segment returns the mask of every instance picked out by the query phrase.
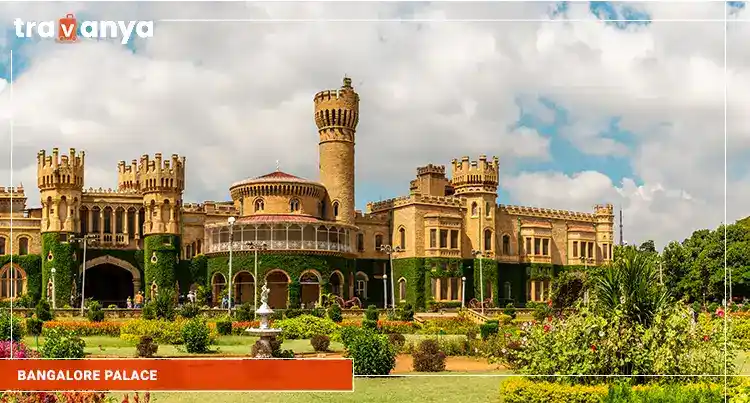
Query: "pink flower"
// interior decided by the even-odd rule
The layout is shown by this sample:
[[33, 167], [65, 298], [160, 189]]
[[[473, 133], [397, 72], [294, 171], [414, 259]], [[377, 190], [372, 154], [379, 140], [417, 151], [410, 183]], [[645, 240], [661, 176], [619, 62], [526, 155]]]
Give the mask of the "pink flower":
[[549, 325], [545, 324], [543, 328], [544, 330], [544, 332], [550, 332], [548, 331], [552, 328]]
[[716, 312], [715, 313], [718, 317], [723, 318], [725, 314], [724, 310], [721, 308], [717, 308]]

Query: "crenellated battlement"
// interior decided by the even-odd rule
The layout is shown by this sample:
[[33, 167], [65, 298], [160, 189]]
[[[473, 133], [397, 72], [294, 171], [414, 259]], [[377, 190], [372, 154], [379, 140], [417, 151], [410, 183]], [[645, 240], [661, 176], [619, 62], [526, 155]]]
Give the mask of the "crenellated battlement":
[[[169, 160], [162, 160], [162, 153], [156, 153], [153, 160], [146, 153], [141, 157], [135, 177], [133, 180], [139, 185], [139, 190], [145, 193], [168, 192], [182, 193], [184, 189], [185, 169], [186, 160], [184, 156], [180, 158], [177, 154], [173, 154]], [[125, 175], [132, 175], [132, 162], [129, 173], [124, 169]]]
[[461, 160], [454, 159], [451, 161], [452, 167], [452, 174], [451, 183], [455, 190], [455, 194], [459, 195], [473, 193], [496, 193], [499, 180], [499, 161], [497, 157], [493, 157], [492, 161], [488, 161], [486, 155], [480, 155], [479, 159], [472, 161], [468, 156], [464, 156]]
[[87, 189], [83, 189], [81, 194], [94, 196], [95, 195], [129, 195], [138, 194], [139, 192], [129, 189], [123, 189], [101, 188], [103, 187], [95, 188], [90, 187]]
[[344, 136], [338, 136], [335, 140], [341, 140], [354, 141], [353, 137], [353, 133], [356, 129], [359, 117], [359, 96], [352, 87], [350, 78], [344, 77], [342, 88], [335, 90], [325, 90], [317, 93], [314, 97], [315, 117], [315, 121], [321, 136], [321, 142], [325, 140], [331, 140], [328, 132], [324, 137], [324, 132], [334, 129], [351, 132]]
[[355, 215], [355, 220], [357, 224], [385, 225], [387, 225], [389, 219], [387, 215], [380, 215], [366, 214], [356, 210]]
[[411, 204], [425, 204], [437, 206], [462, 207], [466, 205], [465, 199], [449, 196], [434, 196], [417, 194], [413, 194], [408, 196], [404, 196], [376, 202], [371, 202], [367, 204], [367, 213], [373, 213]]
[[535, 207], [506, 205], [498, 205], [499, 209], [507, 214], [512, 215], [551, 219], [572, 220], [588, 222], [595, 222], [595, 215], [591, 213], [578, 212], [565, 210], [552, 209]]
[[613, 205], [611, 204], [598, 204], [594, 206], [594, 208], [595, 214], [601, 216], [614, 216], [614, 212]]
[[118, 189], [125, 191], [140, 191], [140, 178], [138, 165], [138, 161], [134, 158], [128, 166], [124, 160], [119, 161], [118, 166]]
[[438, 166], [438, 165], [429, 164], [422, 167], [417, 167], [417, 176], [432, 175], [445, 176], [445, 166], [443, 165]]
[[0, 187], [0, 198], [17, 198], [21, 199], [26, 197], [24, 189], [22, 185], [17, 186], [19, 187]]
[[81, 151], [78, 155], [74, 148], [69, 148], [69, 155], [60, 155], [58, 148], [52, 148], [52, 155], [47, 155], [45, 150], [40, 150], [37, 155], [38, 163], [38, 170], [37, 175], [38, 183], [38, 187], [41, 191], [63, 188], [81, 189], [84, 183], [85, 152]]

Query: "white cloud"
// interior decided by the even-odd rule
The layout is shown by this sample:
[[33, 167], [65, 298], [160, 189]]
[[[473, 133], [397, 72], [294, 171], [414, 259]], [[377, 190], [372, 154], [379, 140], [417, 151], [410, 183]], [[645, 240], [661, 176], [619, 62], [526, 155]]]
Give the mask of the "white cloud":
[[[499, 155], [504, 167], [516, 166], [525, 159], [550, 159], [550, 140], [530, 128], [515, 128], [522, 108], [546, 125], [554, 121], [554, 111], [538, 103], [541, 96], [568, 110], [568, 124], [559, 133], [586, 154], [628, 156], [642, 186], [628, 178], [619, 184], [592, 170], [568, 177], [558, 173], [524, 173], [503, 177], [514, 202], [588, 211], [593, 203], [610, 202], [624, 206], [629, 239], [655, 239], [659, 244], [686, 237], [696, 228], [716, 226], [723, 218], [723, 53], [724, 23], [657, 23], [624, 31], [595, 20], [584, 4], [570, 3], [568, 17], [591, 21], [576, 23], [477, 23], [455, 22], [413, 23], [294, 22], [278, 23], [157, 23], [153, 38], [140, 42], [136, 55], [113, 43], [91, 43], [66, 46], [46, 42], [30, 49], [30, 68], [15, 82], [12, 105], [6, 88], [2, 93], [0, 111], [13, 108], [15, 117], [14, 179], [33, 187], [36, 150], [74, 147], [87, 150], [87, 186], [115, 187], [117, 161], [137, 158], [144, 153], [184, 154], [188, 157], [188, 200], [225, 199], [230, 182], [272, 170], [279, 159], [283, 169], [309, 178], [317, 178], [317, 135], [312, 118], [312, 95], [319, 90], [338, 87], [344, 73], [351, 75], [361, 96], [361, 117], [357, 140], [357, 189], [383, 189], [382, 195], [405, 193], [416, 166], [429, 162], [444, 163], [464, 155]], [[126, 3], [81, 3], [88, 13], [105, 10], [106, 19], [193, 18], [391, 18], [410, 13], [419, 18], [538, 18], [551, 7], [545, 3], [399, 4], [393, 3], [329, 4], [189, 3], [140, 3], [137, 9]], [[686, 4], [684, 8], [650, 3], [639, 5], [658, 18], [723, 18], [723, 4]], [[51, 19], [70, 11], [60, 3], [30, 4], [0, 4], [0, 18]], [[633, 131], [635, 145], [602, 136], [613, 116], [621, 117], [621, 127]], [[738, 83], [748, 82], [747, 57], [736, 60], [733, 74]], [[738, 91], [734, 97], [737, 112], [748, 96]], [[730, 33], [730, 40], [741, 41], [745, 27]], [[744, 146], [750, 145], [746, 135], [729, 133]], [[737, 127], [746, 133], [749, 122]], [[10, 177], [3, 166], [0, 177]], [[0, 142], [9, 134], [0, 132]]]

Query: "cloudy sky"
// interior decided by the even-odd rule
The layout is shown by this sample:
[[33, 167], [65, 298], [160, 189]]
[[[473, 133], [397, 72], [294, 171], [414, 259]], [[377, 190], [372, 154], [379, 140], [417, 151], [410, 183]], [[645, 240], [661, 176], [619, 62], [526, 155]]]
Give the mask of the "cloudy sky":
[[[75, 147], [87, 151], [86, 186], [116, 187], [116, 162], [134, 159], [145, 153], [182, 154], [188, 159], [187, 201], [226, 200], [231, 182], [273, 171], [278, 159], [282, 170], [317, 180], [317, 135], [312, 114], [314, 92], [340, 87], [343, 74], [349, 75], [361, 97], [361, 115], [357, 138], [357, 205], [363, 210], [367, 201], [405, 195], [417, 167], [428, 163], [447, 164], [460, 156], [497, 155], [502, 163], [498, 203], [590, 211], [594, 203], [610, 202], [624, 211], [625, 239], [633, 243], [653, 238], [659, 246], [688, 237], [692, 231], [750, 215], [747, 161], [750, 156], [750, 121], [744, 112], [750, 93], [750, 14], [741, 2], [723, 3], [399, 3], [84, 3], [0, 3], [0, 78], [1, 144], [10, 145], [9, 117], [13, 115], [12, 182], [26, 184], [32, 205], [37, 205], [35, 153], [40, 149]], [[72, 12], [81, 20], [155, 20], [153, 38], [133, 38], [127, 45], [107, 40], [61, 45], [47, 39], [16, 37], [13, 20], [48, 21]], [[1, 147], [0, 184], [11, 185], [10, 147]], [[12, 98], [10, 88], [10, 50], [14, 50]], [[654, 21], [609, 22], [610, 18]]]

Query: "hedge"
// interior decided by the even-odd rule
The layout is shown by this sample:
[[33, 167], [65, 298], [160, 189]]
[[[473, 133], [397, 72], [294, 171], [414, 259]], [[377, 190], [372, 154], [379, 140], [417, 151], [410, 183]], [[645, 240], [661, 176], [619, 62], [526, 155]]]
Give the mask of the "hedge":
[[55, 297], [57, 306], [60, 307], [70, 303], [70, 299], [72, 290], [72, 285], [76, 278], [79, 271], [79, 267], [76, 259], [77, 245], [69, 243], [62, 237], [60, 233], [42, 233], [42, 253], [41, 257], [42, 263], [41, 290], [41, 298], [47, 298], [47, 285], [51, 277], [51, 269], [55, 267]]
[[[605, 384], [583, 385], [536, 381], [530, 378], [510, 378], [501, 384], [500, 393], [500, 401], [504, 403], [600, 403], [609, 393], [613, 386]], [[654, 384], [634, 386], [629, 391], [640, 401], [650, 401], [667, 396], [676, 400], [657, 400], [662, 402], [703, 401], [709, 402], [714, 400], [696, 400], [699, 396], [704, 397], [708, 395], [717, 398], [717, 403], [723, 402], [723, 385], [695, 382], [695, 383], [664, 385]], [[736, 388], [734, 392], [730, 391], [730, 395], [736, 393]], [[617, 401], [633, 401], [630, 399]]]
[[149, 296], [149, 291], [152, 283], [156, 283], [159, 289], [165, 289], [174, 290], [177, 279], [176, 272], [180, 263], [179, 259], [180, 249], [180, 237], [173, 235], [163, 235], [149, 235], [144, 238], [144, 268], [145, 280], [144, 289], [146, 290], [145, 294]]

